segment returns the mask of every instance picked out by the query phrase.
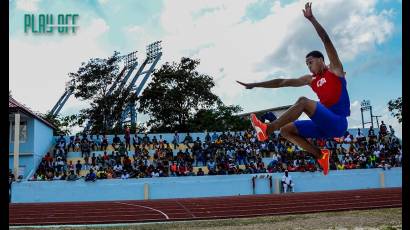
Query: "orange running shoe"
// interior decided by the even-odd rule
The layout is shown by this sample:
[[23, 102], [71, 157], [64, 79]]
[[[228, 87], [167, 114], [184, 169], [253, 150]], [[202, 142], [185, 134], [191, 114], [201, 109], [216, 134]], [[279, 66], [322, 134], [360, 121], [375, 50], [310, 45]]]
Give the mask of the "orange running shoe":
[[255, 130], [257, 135], [257, 139], [260, 141], [264, 141], [268, 139], [268, 136], [266, 132], [267, 128], [267, 124], [266, 124], [262, 122], [257, 118], [255, 114], [252, 113], [250, 116], [252, 125]]
[[321, 151], [323, 155], [321, 159], [318, 159], [318, 162], [320, 166], [321, 166], [323, 170], [323, 174], [326, 175], [328, 174], [329, 170], [329, 165], [330, 151], [327, 149], [322, 149]]

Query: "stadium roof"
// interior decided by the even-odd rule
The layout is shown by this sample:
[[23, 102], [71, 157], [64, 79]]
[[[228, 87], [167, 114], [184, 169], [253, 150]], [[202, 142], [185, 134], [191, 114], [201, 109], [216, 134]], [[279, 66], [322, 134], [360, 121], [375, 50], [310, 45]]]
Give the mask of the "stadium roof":
[[243, 117], [248, 116], [252, 113], [255, 113], [256, 115], [265, 114], [267, 112], [276, 112], [283, 111], [288, 109], [293, 105], [285, 105], [287, 106], [276, 107], [268, 109], [256, 111], [247, 113], [239, 114], [236, 116]]
[[56, 128], [54, 125], [47, 121], [37, 114], [33, 112], [25, 106], [18, 102], [10, 96], [9, 97], [9, 112], [21, 112], [28, 116], [35, 118], [41, 121], [45, 124], [53, 129], [57, 129]]

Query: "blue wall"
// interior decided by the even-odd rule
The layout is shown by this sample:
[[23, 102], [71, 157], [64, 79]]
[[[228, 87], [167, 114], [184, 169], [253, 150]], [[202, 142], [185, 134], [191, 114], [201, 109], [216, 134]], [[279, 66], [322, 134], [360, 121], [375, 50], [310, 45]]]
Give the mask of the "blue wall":
[[[13, 184], [12, 195], [12, 203], [44, 202], [98, 201], [117, 200], [139, 200], [144, 199], [144, 184], [148, 184], [149, 188], [149, 199], [200, 197], [243, 195], [253, 194], [251, 179], [255, 175], [226, 175], [222, 176], [184, 177], [151, 178], [120, 180], [121, 179], [101, 180], [94, 182], [84, 182], [82, 179], [77, 181], [24, 181]], [[328, 176], [324, 176], [319, 172], [310, 173], [310, 172], [301, 173], [301, 172], [289, 173], [293, 178], [295, 185], [295, 192], [327, 191], [375, 188], [383, 187], [380, 180], [380, 174], [384, 173], [384, 187], [402, 187], [402, 168], [393, 168], [390, 170], [385, 171], [381, 169], [359, 169], [353, 170], [331, 171]], [[257, 174], [255, 194], [266, 194], [270, 193], [269, 182], [266, 178], [259, 178], [262, 174]], [[273, 173], [273, 188], [275, 188], [275, 180], [280, 180], [284, 173]]]
[[[45, 154], [50, 148], [52, 144], [53, 136], [53, 130], [42, 122], [36, 119], [31, 118], [27, 122], [27, 130], [28, 134], [26, 143], [20, 143], [20, 153], [29, 153], [26, 155], [20, 155], [19, 160], [19, 166], [25, 167], [24, 178], [28, 177], [33, 175], [34, 171], [38, 166], [42, 158]], [[10, 148], [9, 152], [9, 168], [13, 170], [14, 168], [14, 143], [9, 143]]]
[[46, 155], [47, 151], [49, 151], [53, 144], [53, 129], [46, 125], [42, 122], [38, 120], [35, 120], [34, 131], [34, 152], [33, 159], [34, 165], [29, 169], [31, 170], [35, 170], [29, 175], [27, 176], [32, 176], [41, 161], [42, 157]]

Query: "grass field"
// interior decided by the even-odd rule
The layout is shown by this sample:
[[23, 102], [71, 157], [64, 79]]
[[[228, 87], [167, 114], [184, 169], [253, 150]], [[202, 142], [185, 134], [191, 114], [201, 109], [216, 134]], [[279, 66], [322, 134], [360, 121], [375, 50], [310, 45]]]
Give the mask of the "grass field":
[[137, 229], [146, 230], [181, 229], [208, 230], [208, 229], [229, 230], [261, 229], [265, 230], [276, 229], [354, 229], [381, 229], [385, 230], [402, 229], [402, 208], [391, 208], [389, 209], [379, 209], [356, 211], [332, 212], [319, 213], [295, 215], [270, 216], [251, 218], [224, 219], [220, 220], [194, 221], [163, 223], [132, 224], [87, 226], [64, 226], [34, 227], [10, 227], [13, 229], [44, 229], [83, 230], [112, 230], [116, 229], [123, 230], [129, 229], [133, 230]]

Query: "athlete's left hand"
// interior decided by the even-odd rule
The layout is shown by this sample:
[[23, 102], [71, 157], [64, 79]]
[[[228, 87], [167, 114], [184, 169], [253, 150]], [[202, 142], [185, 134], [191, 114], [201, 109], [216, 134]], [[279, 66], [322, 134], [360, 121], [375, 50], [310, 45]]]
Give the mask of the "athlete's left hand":
[[253, 84], [251, 83], [244, 83], [239, 81], [235, 81], [238, 83], [244, 86], [245, 86], [246, 89], [250, 89], [254, 88]]

